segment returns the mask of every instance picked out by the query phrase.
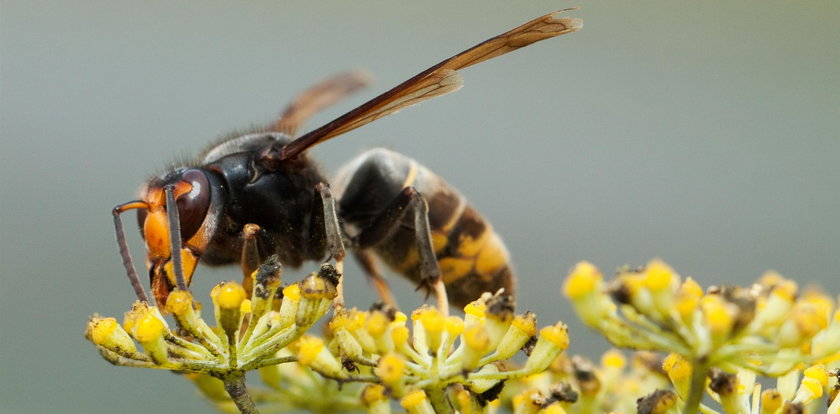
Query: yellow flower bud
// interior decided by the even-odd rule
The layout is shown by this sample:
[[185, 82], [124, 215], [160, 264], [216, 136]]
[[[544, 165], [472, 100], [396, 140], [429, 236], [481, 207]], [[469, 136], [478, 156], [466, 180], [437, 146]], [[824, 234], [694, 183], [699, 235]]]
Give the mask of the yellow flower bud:
[[324, 347], [323, 341], [317, 337], [308, 335], [304, 335], [297, 341], [298, 351], [297, 349], [298, 362], [303, 365], [307, 366], [311, 364]]
[[656, 291], [667, 289], [670, 285], [674, 278], [674, 271], [666, 264], [662, 261], [657, 259], [648, 263], [644, 271], [645, 279], [645, 285], [649, 290]]
[[127, 332], [124, 331], [115, 318], [100, 318], [93, 316], [89, 322], [88, 329], [85, 336], [95, 344], [122, 355], [127, 355], [137, 351], [136, 346], [129, 336]]
[[627, 361], [623, 354], [619, 351], [615, 349], [611, 349], [603, 354], [601, 360], [602, 365], [609, 368], [621, 370], [625, 367]]
[[362, 391], [361, 398], [362, 404], [369, 407], [378, 402], [385, 401], [387, 402], [387, 397], [385, 394], [385, 389], [382, 385], [376, 384], [368, 384]]
[[450, 336], [454, 337], [460, 335], [464, 330], [464, 323], [462, 319], [456, 316], [449, 316], [445, 322], [444, 328]]
[[526, 363], [524, 370], [531, 373], [543, 371], [548, 368], [551, 364], [569, 345], [568, 328], [561, 321], [555, 325], [549, 326], [542, 329], [533, 350]]
[[376, 337], [383, 334], [387, 329], [390, 322], [387, 316], [384, 312], [376, 311], [370, 314], [367, 319], [365, 327], [368, 332], [372, 336]]
[[723, 299], [719, 296], [715, 295], [707, 295], [701, 299], [701, 308], [706, 319], [707, 326], [712, 334], [719, 337], [723, 337], [729, 334], [734, 324], [734, 318]]
[[432, 406], [423, 390], [416, 390], [409, 393], [403, 397], [400, 401], [401, 406], [411, 414], [421, 414], [434, 413]]
[[404, 326], [394, 327], [391, 331], [391, 336], [393, 341], [396, 346], [400, 346], [407, 343], [409, 335], [409, 330]]
[[243, 287], [239, 284], [233, 281], [223, 282], [217, 285], [213, 289], [211, 292], [211, 297], [220, 308], [226, 310], [230, 310], [239, 309], [242, 303], [246, 298], [247, 295]]
[[569, 275], [564, 283], [563, 290], [564, 294], [572, 300], [579, 299], [594, 292], [601, 282], [602, 276], [599, 270], [593, 264], [583, 261], [578, 263]]
[[804, 377], [809, 378], [813, 378], [823, 387], [828, 386], [828, 373], [823, 365], [812, 365], [803, 372]]
[[373, 372], [387, 385], [392, 385], [398, 383], [403, 379], [405, 366], [405, 361], [399, 354], [389, 353], [380, 358], [379, 362]]
[[139, 342], [144, 343], [152, 341], [159, 337], [162, 337], [165, 331], [164, 328], [165, 326], [160, 319], [151, 313], [147, 313], [136, 320], [134, 325], [133, 336]]
[[169, 293], [166, 303], [166, 311], [177, 316], [183, 315], [192, 309], [193, 305], [193, 297], [189, 291], [176, 289]]
[[300, 286], [296, 283], [286, 287], [282, 291], [284, 299], [288, 298], [294, 301], [299, 301], [301, 298], [301, 293]]

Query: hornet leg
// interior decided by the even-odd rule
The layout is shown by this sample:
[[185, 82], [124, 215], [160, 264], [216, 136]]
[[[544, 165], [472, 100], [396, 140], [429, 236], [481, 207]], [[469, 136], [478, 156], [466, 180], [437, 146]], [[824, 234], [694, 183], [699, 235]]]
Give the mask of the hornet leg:
[[242, 232], [243, 242], [240, 262], [243, 275], [243, 281], [242, 285], [249, 298], [252, 292], [253, 282], [252, 273], [258, 269], [262, 262], [258, 249], [257, 236], [261, 229], [258, 225], [249, 223], [244, 226]]
[[317, 239], [312, 245], [318, 245], [326, 247], [330, 255], [330, 259], [334, 260], [336, 269], [342, 277], [339, 278], [337, 289], [338, 294], [334, 302], [334, 307], [336, 310], [344, 308], [343, 279], [343, 260], [346, 254], [342, 237], [342, 232], [340, 227], [334, 198], [330, 189], [326, 183], [318, 183], [315, 188], [314, 218], [312, 224], [311, 237]]
[[361, 230], [354, 240], [357, 247], [362, 249], [372, 247], [389, 239], [398, 229], [406, 213], [410, 210], [413, 214], [416, 245], [419, 253], [421, 282], [420, 287], [435, 294], [439, 310], [445, 315], [448, 315], [448, 300], [432, 242], [428, 214], [428, 204], [421, 194], [412, 186], [403, 189], [388, 206], [374, 220], [371, 225]]
[[395, 308], [398, 308], [396, 301], [386, 280], [382, 275], [372, 254], [365, 250], [354, 250], [353, 252], [356, 260], [366, 273], [372, 283], [377, 294], [384, 303]]

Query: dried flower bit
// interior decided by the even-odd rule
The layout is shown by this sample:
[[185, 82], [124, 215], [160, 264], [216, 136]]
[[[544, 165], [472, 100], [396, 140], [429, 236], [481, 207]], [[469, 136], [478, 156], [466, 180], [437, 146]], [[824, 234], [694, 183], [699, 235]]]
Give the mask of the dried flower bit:
[[677, 400], [677, 396], [673, 391], [667, 390], [658, 390], [638, 400], [637, 409], [638, 414], [662, 414], [669, 413], [676, 406]]
[[271, 255], [251, 276], [254, 281], [251, 296], [253, 317], [259, 319], [264, 314], [272, 308], [274, 298], [281, 283], [281, 277], [283, 270], [277, 255]]
[[593, 396], [601, 390], [601, 382], [596, 372], [596, 369], [592, 362], [578, 355], [572, 357], [573, 376], [578, 387], [584, 396]]
[[[328, 311], [333, 299], [337, 297], [337, 283], [340, 278], [340, 274], [336, 268], [330, 264], [323, 264], [318, 272], [314, 272], [310, 274], [298, 283], [299, 287], [299, 295], [300, 301], [295, 318], [295, 323], [302, 329], [307, 329], [311, 326]], [[284, 295], [288, 293], [284, 289]]]

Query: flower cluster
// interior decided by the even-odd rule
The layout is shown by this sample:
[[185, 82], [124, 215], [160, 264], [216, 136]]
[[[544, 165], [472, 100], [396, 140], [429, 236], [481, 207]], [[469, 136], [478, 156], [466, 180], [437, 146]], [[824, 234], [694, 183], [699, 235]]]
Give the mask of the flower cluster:
[[[364, 409], [377, 413], [389, 413], [395, 400], [408, 412], [485, 412], [508, 382], [545, 372], [570, 342], [563, 322], [538, 329], [534, 313], [515, 314], [511, 296], [487, 293], [464, 308], [464, 316], [448, 316], [434, 307], [424, 306], [407, 315], [388, 306], [377, 306], [367, 311], [345, 308], [340, 298], [340, 265], [327, 264], [297, 283], [281, 288], [280, 265], [273, 257], [251, 275], [251, 294], [236, 282], [222, 282], [211, 291], [215, 323], [208, 324], [202, 317], [199, 305], [188, 291], [176, 289], [169, 294], [164, 310], [138, 300], [121, 323], [95, 315], [89, 320], [86, 337], [94, 343], [104, 358], [115, 365], [164, 369], [186, 374], [207, 398], [226, 411], [257, 412], [257, 407], [266, 411], [304, 409], [315, 411]], [[244, 374], [256, 369], [265, 387], [245, 387]], [[313, 325], [333, 307], [334, 311], [321, 336], [313, 334]], [[526, 356], [522, 365], [508, 361], [521, 350]], [[171, 328], [165, 314], [171, 315], [175, 328]]]
[[[665, 263], [655, 259], [642, 269], [621, 269], [612, 282], [605, 283], [601, 274], [592, 264], [584, 262], [577, 265], [566, 280], [563, 290], [584, 322], [601, 333], [617, 347], [670, 353], [663, 366], [675, 389], [672, 394], [658, 393], [648, 405], [660, 413], [666, 406], [674, 412], [694, 412], [703, 407], [700, 403], [704, 391], [721, 404], [725, 412], [739, 413], [759, 405], [768, 413], [776, 412], [775, 407], [804, 406], [821, 397], [829, 382], [824, 365], [840, 360], [840, 314], [829, 297], [815, 290], [798, 293], [796, 283], [773, 273], [767, 274], [749, 288], [735, 286], [713, 287], [704, 290], [691, 278], [683, 279]], [[778, 377], [778, 389], [761, 391], [755, 376]], [[804, 379], [799, 380], [803, 368]]]
[[629, 362], [619, 350], [610, 350], [603, 355], [599, 366], [582, 357], [562, 355], [555, 360], [547, 371], [524, 379], [506, 388], [502, 399], [510, 400], [513, 411], [517, 413], [537, 413], [541, 412], [556, 413], [627, 413], [636, 412], [637, 400], [640, 396], [652, 393], [669, 385], [667, 377], [661, 369], [662, 359], [655, 354], [642, 352], [635, 354]]
[[[800, 291], [794, 282], [771, 272], [749, 287], [728, 286], [703, 288], [691, 278], [683, 279], [664, 262], [654, 260], [641, 269], [622, 269], [607, 283], [596, 267], [583, 261], [572, 270], [562, 288], [582, 320], [618, 347], [637, 351], [629, 361], [619, 349], [606, 352], [598, 364], [563, 352], [570, 344], [566, 326], [561, 322], [538, 329], [534, 313], [516, 313], [510, 295], [486, 293], [463, 309], [463, 316], [448, 315], [435, 307], [425, 305], [408, 314], [382, 304], [365, 311], [345, 308], [341, 297], [341, 263], [326, 264], [300, 281], [282, 288], [280, 264], [272, 257], [249, 277], [250, 292], [235, 282], [222, 282], [211, 291], [214, 321], [207, 323], [190, 291], [174, 289], [162, 310], [138, 300], [120, 324], [113, 318], [91, 317], [86, 333], [105, 359], [116, 365], [165, 369], [185, 374], [208, 399], [227, 412], [287, 411], [291, 410], [392, 412], [397, 406], [409, 413], [491, 413], [505, 407], [522, 414], [611, 412], [618, 413], [786, 413], [815, 412], [827, 399], [830, 414], [839, 413], [840, 313], [830, 298], [817, 290]], [[245, 386], [244, 375], [255, 370], [264, 386]], [[333, 309], [319, 336], [313, 327]], [[702, 403], [704, 396], [716, 402], [718, 410]], [[759, 377], [776, 378], [773, 387]]]
[[[389, 397], [398, 399], [403, 408], [410, 413], [451, 412], [456, 409], [462, 412], [482, 411], [489, 401], [496, 400], [506, 381], [545, 371], [569, 344], [565, 325], [560, 323], [537, 330], [535, 314], [529, 312], [515, 316], [509, 296], [486, 294], [465, 307], [465, 317], [443, 315], [434, 307], [421, 307], [411, 314], [411, 329], [406, 314], [379, 309], [363, 312], [353, 310], [336, 313], [329, 325], [333, 337], [329, 346], [347, 363], [374, 377], [373, 384], [367, 386], [362, 395], [363, 402], [371, 412], [383, 413], [390, 412]], [[524, 347], [528, 356], [522, 367], [512, 368], [506, 362]]]
[[[163, 369], [192, 374], [194, 378], [212, 377], [220, 381], [242, 411], [252, 410], [254, 404], [247, 395], [243, 380], [245, 372], [296, 360], [278, 352], [297, 340], [328, 312], [337, 292], [340, 275], [334, 266], [327, 264], [298, 282], [281, 289], [281, 267], [274, 257], [253, 273], [253, 286], [250, 299], [242, 286], [235, 282], [222, 282], [211, 291], [216, 327], [209, 326], [201, 316], [200, 307], [189, 291], [175, 290], [169, 294], [164, 311], [139, 300], [126, 314], [122, 326], [113, 318], [103, 318], [95, 315], [89, 320], [85, 337], [94, 343], [104, 358], [115, 365]], [[163, 316], [164, 312], [172, 315], [178, 328], [173, 330]], [[134, 341], [142, 346], [143, 352], [139, 351]]]

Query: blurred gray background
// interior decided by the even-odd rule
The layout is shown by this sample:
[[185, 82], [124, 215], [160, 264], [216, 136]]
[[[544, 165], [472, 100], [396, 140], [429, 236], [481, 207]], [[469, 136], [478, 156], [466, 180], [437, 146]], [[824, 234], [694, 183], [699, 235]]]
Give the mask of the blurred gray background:
[[[313, 119], [313, 128], [442, 59], [546, 12], [579, 4], [583, 9], [569, 14], [585, 19], [583, 31], [547, 41], [464, 71], [465, 89], [384, 119], [316, 148], [314, 154], [330, 172], [366, 147], [387, 146], [419, 159], [464, 191], [504, 235], [520, 276], [519, 308], [536, 310], [542, 325], [561, 319], [571, 324], [572, 350], [596, 358], [609, 344], [579, 325], [559, 291], [565, 272], [579, 260], [591, 260], [607, 273], [624, 264], [640, 265], [657, 256], [703, 283], [749, 283], [768, 269], [825, 286], [836, 295], [840, 253], [840, 191], [838, 187], [840, 143], [840, 3], [831, 1], [639, 2], [543, 1], [387, 2], [363, 1], [136, 2], [114, 1], [1, 1], [0, 6], [0, 349], [0, 411], [7, 413], [48, 412], [123, 413], [212, 411], [187, 381], [167, 372], [111, 367], [82, 336], [87, 316], [94, 312], [120, 317], [133, 301], [114, 243], [110, 210], [115, 204], [133, 199], [139, 183], [174, 159], [197, 152], [222, 133], [270, 121], [296, 92], [331, 73], [361, 67], [375, 75], [375, 86]], [[351, 267], [347, 274], [350, 304], [366, 307], [374, 298], [361, 274]], [[205, 302], [210, 285], [224, 278], [238, 278], [237, 270], [199, 270], [197, 293]], [[393, 282], [404, 307], [420, 303], [411, 285]], [[135, 259], [142, 258], [142, 246], [133, 225], [128, 226]]]

